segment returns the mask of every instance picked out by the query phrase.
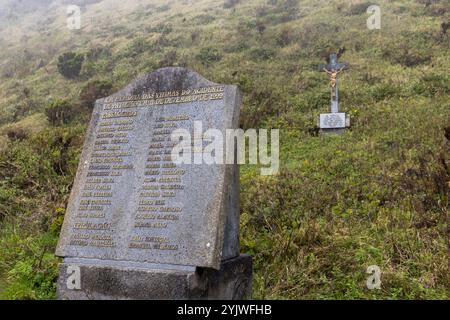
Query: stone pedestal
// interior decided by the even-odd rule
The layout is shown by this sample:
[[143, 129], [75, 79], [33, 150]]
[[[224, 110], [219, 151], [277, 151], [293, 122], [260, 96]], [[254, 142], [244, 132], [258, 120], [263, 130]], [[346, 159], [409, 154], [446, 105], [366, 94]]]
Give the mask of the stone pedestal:
[[[250, 299], [252, 290], [252, 258], [246, 254], [238, 257], [224, 261], [220, 264], [220, 271], [208, 268], [193, 268], [172, 266], [176, 269], [148, 269], [141, 266], [128, 267], [117, 264], [108, 266], [103, 260], [101, 264], [94, 264], [99, 261], [68, 260], [61, 264], [57, 286], [57, 298], [63, 300], [170, 300], [174, 299], [183, 300], [221, 299], [230, 300]], [[69, 289], [68, 282], [72, 282], [73, 268], [79, 268], [79, 289]]]

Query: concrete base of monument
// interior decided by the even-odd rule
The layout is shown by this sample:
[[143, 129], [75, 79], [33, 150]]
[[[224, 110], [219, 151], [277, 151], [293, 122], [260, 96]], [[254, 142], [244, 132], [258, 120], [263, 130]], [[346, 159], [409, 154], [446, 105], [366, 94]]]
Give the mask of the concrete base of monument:
[[230, 300], [250, 299], [252, 291], [252, 258], [247, 255], [241, 255], [235, 258], [223, 261], [219, 270], [200, 268], [153, 269], [119, 266], [112, 266], [92, 264], [75, 263], [66, 261], [60, 265], [57, 287], [57, 298], [61, 300], [168, 300], [174, 299], [187, 300], [221, 299]]

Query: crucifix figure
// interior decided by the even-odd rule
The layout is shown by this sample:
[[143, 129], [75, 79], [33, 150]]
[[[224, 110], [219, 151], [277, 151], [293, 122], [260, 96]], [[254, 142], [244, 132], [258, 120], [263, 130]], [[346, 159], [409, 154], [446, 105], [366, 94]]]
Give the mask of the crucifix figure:
[[344, 70], [348, 69], [349, 65], [348, 63], [338, 63], [337, 54], [334, 53], [330, 55], [330, 63], [326, 65], [320, 65], [320, 71], [326, 72], [330, 76], [331, 96], [331, 113], [339, 113], [338, 96], [338, 74]]

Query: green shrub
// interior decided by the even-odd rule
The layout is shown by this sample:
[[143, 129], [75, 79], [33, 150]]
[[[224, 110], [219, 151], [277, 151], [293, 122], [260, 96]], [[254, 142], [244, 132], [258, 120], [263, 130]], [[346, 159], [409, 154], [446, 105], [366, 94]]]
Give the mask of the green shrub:
[[299, 0], [278, 0], [274, 1], [268, 1], [273, 7], [269, 12], [268, 18], [272, 19], [272, 24], [285, 23], [294, 20], [298, 17], [298, 13], [300, 12], [299, 5]]
[[429, 97], [434, 97], [438, 95], [446, 95], [450, 94], [450, 76], [432, 75], [426, 75], [421, 78], [419, 82], [414, 85], [413, 90], [416, 94], [423, 95]]
[[243, 77], [241, 81], [244, 85], [249, 87], [244, 97], [244, 103], [241, 112], [240, 123], [243, 128], [257, 128], [262, 126], [264, 122], [273, 117], [275, 117], [281, 114], [286, 110], [287, 104], [286, 95], [279, 88], [273, 87], [269, 87], [270, 83], [258, 83], [252, 82], [244, 83], [248, 80]]
[[86, 53], [86, 58], [83, 65], [80, 75], [81, 78], [86, 79], [90, 78], [94, 76], [103, 74], [109, 71], [114, 61], [112, 57], [112, 53], [110, 47], [94, 46]]
[[45, 113], [50, 123], [55, 126], [59, 125], [63, 125], [68, 123], [73, 120], [76, 115], [76, 111], [73, 105], [72, 105], [66, 100], [55, 100], [48, 105], [45, 110]]
[[283, 27], [280, 31], [276, 37], [276, 41], [278, 45], [283, 47], [288, 45], [292, 43], [295, 39], [295, 34], [293, 29], [289, 27]]
[[50, 227], [50, 231], [53, 235], [58, 236], [61, 230], [63, 224], [65, 213], [65, 209], [63, 208], [57, 208], [56, 211], [56, 215], [52, 221]]
[[386, 84], [382, 84], [370, 87], [368, 91], [369, 96], [375, 101], [382, 101], [386, 99], [392, 98], [399, 95], [402, 89], [398, 87], [393, 84], [388, 83]]
[[198, 25], [204, 25], [209, 24], [215, 20], [215, 16], [214, 16], [207, 14], [201, 14], [193, 18], [193, 22]]
[[56, 294], [56, 281], [58, 274], [58, 268], [59, 259], [55, 257], [54, 252], [57, 240], [57, 236], [49, 233], [44, 233], [39, 236], [31, 236], [16, 229], [3, 226], [3, 232], [0, 238], [0, 244], [3, 248], [0, 254], [0, 274], [5, 276], [5, 283], [0, 284], [4, 287], [4, 292], [0, 292], [0, 298], [17, 300], [54, 299]]
[[413, 52], [407, 49], [403, 49], [396, 54], [394, 55], [388, 55], [389, 58], [395, 63], [397, 63], [407, 67], [413, 67], [422, 64], [430, 62], [432, 58], [431, 55], [423, 54], [422, 54], [418, 52]]
[[26, 138], [28, 134], [27, 133], [23, 128], [11, 128], [7, 130], [7, 135], [10, 140], [22, 140]]
[[103, 58], [111, 58], [111, 54], [112, 54], [111, 50], [109, 47], [101, 46], [94, 46], [87, 52], [86, 57], [87, 60], [97, 60]]
[[443, 16], [450, 12], [450, 10], [449, 5], [447, 0], [434, 0], [432, 4], [428, 3], [432, 5], [427, 5], [424, 10], [427, 15], [436, 17]]
[[300, 10], [299, 7], [299, 0], [268, 0], [268, 5], [264, 5], [257, 8], [256, 12], [256, 16], [260, 18], [264, 18], [264, 21], [272, 25], [276, 25], [282, 23], [284, 23], [295, 20], [298, 18]]
[[236, 6], [238, 3], [239, 5], [240, 0], [225, 0], [224, 3], [223, 7], [226, 9], [232, 8]]
[[80, 96], [81, 105], [90, 109], [94, 107], [95, 101], [99, 99], [107, 96], [111, 94], [113, 86], [111, 82], [106, 80], [95, 80], [88, 83], [81, 89]]
[[233, 53], [240, 52], [244, 51], [250, 47], [250, 44], [244, 39], [240, 39], [238, 40], [225, 49], [227, 53]]
[[218, 49], [213, 47], [205, 47], [207, 48], [202, 48], [197, 56], [197, 58], [203, 65], [208, 66], [212, 64], [221, 60], [222, 56]]
[[84, 59], [84, 55], [78, 53], [72, 52], [67, 52], [58, 57], [57, 67], [60, 74], [69, 79], [73, 79], [79, 76], [82, 66]]
[[255, 48], [250, 51], [250, 57], [255, 60], [266, 60], [270, 59], [274, 57], [276, 52], [273, 49], [269, 48]]
[[413, 67], [431, 62], [434, 53], [431, 49], [432, 44], [431, 41], [431, 34], [415, 32], [402, 32], [399, 38], [393, 39], [391, 43], [384, 48], [382, 52], [382, 57], [390, 61], [391, 63], [398, 64], [408, 67]]
[[154, 27], [149, 30], [152, 32], [159, 33], [163, 35], [166, 35], [172, 32], [173, 31], [173, 27], [172, 24], [168, 23], [160, 23]]
[[373, 3], [369, 2], [363, 2], [361, 3], [351, 4], [347, 11], [347, 15], [360, 15], [365, 14], [367, 10]]
[[316, 91], [308, 92], [304, 94], [304, 98], [306, 101], [307, 106], [308, 106], [306, 110], [323, 110], [323, 108], [329, 107], [330, 103], [330, 92], [327, 90], [318, 90]]
[[175, 65], [177, 58], [177, 51], [175, 50], [171, 50], [165, 54], [163, 58], [159, 61], [159, 68], [166, 67], [170, 67]]
[[151, 43], [146, 39], [142, 37], [139, 37], [135, 39], [130, 43], [122, 54], [121, 57], [135, 58], [136, 57], [151, 49]]

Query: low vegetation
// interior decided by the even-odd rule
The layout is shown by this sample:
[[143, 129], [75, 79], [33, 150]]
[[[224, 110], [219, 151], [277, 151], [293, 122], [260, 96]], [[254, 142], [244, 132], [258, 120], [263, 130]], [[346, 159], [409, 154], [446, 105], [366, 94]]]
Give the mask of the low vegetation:
[[58, 62], [57, 66], [60, 74], [69, 79], [73, 79], [78, 77], [81, 71], [82, 65], [85, 57], [81, 54], [73, 52], [68, 52], [58, 57]]
[[[320, 0], [211, 0], [192, 5], [190, 1], [154, 1], [148, 5], [136, 0], [120, 3], [104, 0], [83, 2], [83, 30], [71, 31], [66, 29], [61, 7], [48, 8], [44, 2], [33, 2], [33, 11], [21, 6], [0, 18], [0, 75], [0, 298], [17, 299], [54, 299], [58, 259], [53, 254], [94, 101], [124, 86], [138, 75], [171, 65], [191, 68], [214, 82], [236, 84], [241, 87], [244, 99], [241, 114], [241, 128], [279, 128], [281, 132], [281, 167], [279, 176], [263, 177], [254, 166], [241, 167], [241, 250], [254, 256], [254, 298], [303, 299], [449, 299], [450, 285], [449, 254], [450, 112], [450, 56], [449, 9], [447, 0], [421, 1], [377, 1], [382, 9], [382, 30], [369, 30], [366, 26], [368, 1]], [[327, 75], [316, 70], [332, 52], [339, 52], [341, 61], [348, 61], [352, 67], [342, 75], [340, 96], [342, 109], [352, 116], [352, 128], [340, 137], [317, 135], [317, 115], [329, 109], [329, 91]], [[369, 291], [365, 286], [367, 266], [379, 265], [382, 272], [382, 290]], [[38, 23], [43, 17], [47, 18], [49, 23]]]

